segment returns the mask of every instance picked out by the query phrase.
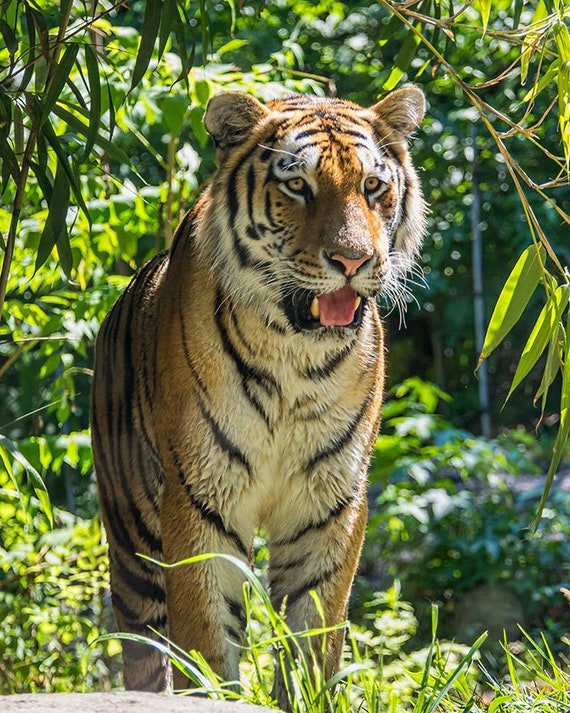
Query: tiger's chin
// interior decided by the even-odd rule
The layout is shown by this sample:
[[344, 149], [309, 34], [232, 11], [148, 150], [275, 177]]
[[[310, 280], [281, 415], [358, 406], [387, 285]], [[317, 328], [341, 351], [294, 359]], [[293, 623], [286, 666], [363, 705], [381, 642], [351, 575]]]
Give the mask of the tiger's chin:
[[291, 295], [285, 296], [282, 301], [282, 307], [291, 325], [298, 331], [327, 330], [335, 328], [347, 328], [353, 330], [360, 327], [368, 299], [356, 292], [348, 285], [336, 292], [318, 295], [308, 290], [298, 289]]

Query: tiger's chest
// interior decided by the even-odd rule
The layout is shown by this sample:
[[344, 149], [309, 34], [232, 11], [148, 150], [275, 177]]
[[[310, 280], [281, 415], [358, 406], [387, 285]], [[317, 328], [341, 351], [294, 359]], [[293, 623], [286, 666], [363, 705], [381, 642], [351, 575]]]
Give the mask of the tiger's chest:
[[340, 499], [349, 498], [362, 477], [377, 422], [382, 384], [379, 378], [382, 351], [378, 324], [371, 313], [357, 336], [347, 342], [340, 339], [308, 339], [306, 335], [284, 334], [222, 307], [215, 312], [213, 328], [206, 330], [197, 321], [179, 325], [168, 351], [168, 367], [161, 372], [168, 377], [167, 400], [170, 415], [169, 438], [174, 441], [178, 460], [184, 464], [185, 476], [198, 500], [205, 502], [245, 537], [247, 531], [271, 520], [272, 530], [278, 535], [327, 513]]

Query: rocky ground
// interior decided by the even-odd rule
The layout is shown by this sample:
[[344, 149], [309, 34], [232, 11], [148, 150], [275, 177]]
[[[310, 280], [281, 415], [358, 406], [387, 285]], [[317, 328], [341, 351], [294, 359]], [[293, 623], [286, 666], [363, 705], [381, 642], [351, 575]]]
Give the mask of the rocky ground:
[[269, 713], [269, 709], [261, 707], [225, 701], [218, 701], [195, 697], [166, 695], [138, 692], [110, 692], [108, 693], [32, 694], [5, 696], [0, 696], [0, 713]]

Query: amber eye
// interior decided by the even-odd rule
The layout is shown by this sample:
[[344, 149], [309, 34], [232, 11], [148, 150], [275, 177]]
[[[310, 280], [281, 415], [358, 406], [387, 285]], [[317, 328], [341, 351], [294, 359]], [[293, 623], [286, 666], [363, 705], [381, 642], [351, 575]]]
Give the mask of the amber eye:
[[374, 193], [378, 191], [381, 186], [381, 180], [375, 176], [368, 176], [364, 181], [364, 188], [367, 193]]
[[298, 177], [293, 178], [289, 179], [285, 182], [286, 187], [293, 192], [298, 193], [303, 193], [307, 187], [307, 183], [304, 178]]

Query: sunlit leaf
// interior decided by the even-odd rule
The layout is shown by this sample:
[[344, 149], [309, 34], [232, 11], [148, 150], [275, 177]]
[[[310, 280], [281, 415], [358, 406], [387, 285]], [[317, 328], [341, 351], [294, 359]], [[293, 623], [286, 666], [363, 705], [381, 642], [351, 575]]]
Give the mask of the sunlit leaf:
[[51, 526], [53, 527], [53, 513], [50, 499], [44, 482], [40, 474], [18, 449], [14, 443], [0, 433], [0, 456], [3, 462], [9, 465], [7, 469], [11, 475], [11, 479], [15, 487], [19, 490], [11, 465], [9, 463], [10, 458], [20, 464], [26, 473], [38, 499], [42, 510], [46, 516]]
[[540, 517], [547, 500], [553, 481], [563, 456], [567, 445], [570, 433], [570, 310], [569, 312], [566, 326], [564, 350], [564, 363], [562, 373], [562, 380], [560, 410], [560, 419], [559, 426], [553, 449], [553, 453], [538, 509], [537, 522]]
[[540, 385], [534, 397], [534, 404], [542, 397], [541, 404], [541, 416], [543, 416], [546, 408], [546, 400], [548, 395], [549, 389], [557, 375], [562, 363], [561, 356], [561, 348], [563, 344], [564, 336], [564, 331], [560, 328], [553, 331], [548, 347], [547, 356], [545, 365]]
[[382, 88], [387, 91], [394, 89], [408, 71], [412, 61], [416, 54], [417, 47], [420, 41], [416, 33], [410, 30], [404, 40], [396, 58], [395, 64], [388, 78]]
[[479, 0], [479, 2], [483, 31], [484, 35], [486, 33], [490, 15], [492, 0]]
[[522, 253], [506, 282], [500, 294], [491, 317], [479, 359], [479, 363], [486, 359], [501, 342], [519, 320], [536, 288], [541, 277], [545, 251], [542, 245], [537, 246], [533, 244]]
[[560, 318], [567, 307], [570, 290], [570, 286], [562, 285], [550, 296], [540, 313], [525, 345], [509, 390], [506, 399], [507, 401], [513, 392], [534, 366], [541, 356], [554, 335], [558, 335]]

